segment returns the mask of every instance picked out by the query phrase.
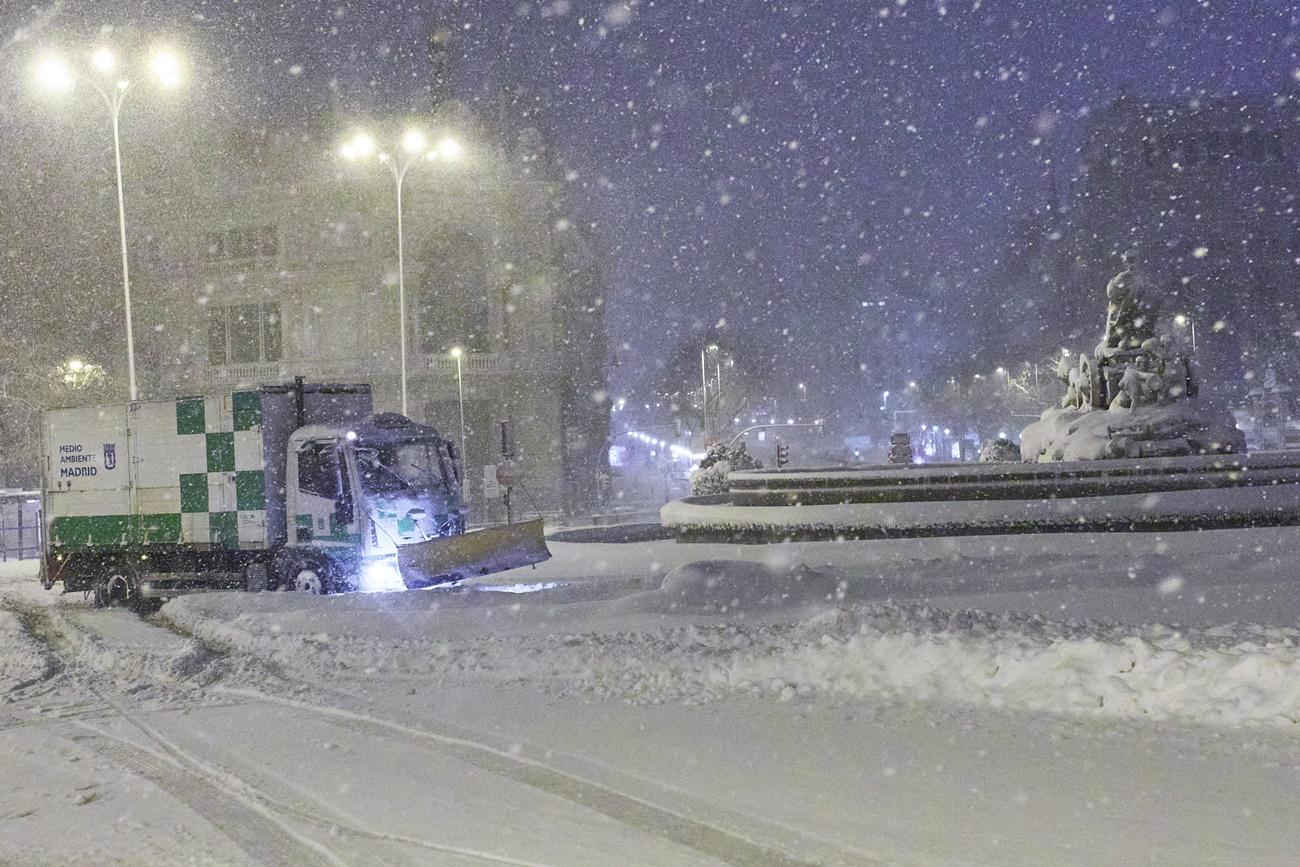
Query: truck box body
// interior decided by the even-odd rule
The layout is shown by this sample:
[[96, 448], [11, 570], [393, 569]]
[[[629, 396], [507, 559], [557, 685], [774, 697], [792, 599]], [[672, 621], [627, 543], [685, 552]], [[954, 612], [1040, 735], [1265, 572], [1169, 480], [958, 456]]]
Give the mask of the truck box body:
[[285, 454], [291, 432], [306, 424], [344, 424], [371, 414], [372, 402], [368, 385], [303, 385], [299, 383], [222, 394], [47, 411], [43, 424], [46, 543], [51, 553], [110, 549], [264, 551], [284, 544], [287, 536], [284, 494]]

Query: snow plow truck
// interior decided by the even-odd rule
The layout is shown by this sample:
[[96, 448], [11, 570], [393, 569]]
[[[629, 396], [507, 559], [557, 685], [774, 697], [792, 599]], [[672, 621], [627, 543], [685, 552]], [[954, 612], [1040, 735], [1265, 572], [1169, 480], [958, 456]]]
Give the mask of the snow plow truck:
[[44, 546], [41, 578], [48, 590], [61, 581], [65, 592], [92, 592], [97, 604], [148, 607], [167, 597], [216, 590], [294, 590], [317, 594], [430, 586], [547, 560], [541, 519], [467, 532], [461, 493], [461, 461], [454, 444], [435, 429], [394, 413], [374, 413], [368, 384], [309, 384], [301, 380], [218, 395], [48, 410], [42, 421]]

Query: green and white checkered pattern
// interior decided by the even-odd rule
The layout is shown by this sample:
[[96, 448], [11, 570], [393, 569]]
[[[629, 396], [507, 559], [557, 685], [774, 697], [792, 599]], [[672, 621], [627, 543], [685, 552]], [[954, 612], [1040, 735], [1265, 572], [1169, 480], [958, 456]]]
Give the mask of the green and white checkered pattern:
[[175, 403], [175, 433], [184, 443], [181, 452], [192, 454], [196, 464], [200, 458], [203, 466], [194, 466], [192, 471], [179, 473], [181, 541], [236, 548], [240, 542], [263, 541], [266, 508], [261, 425], [262, 421], [260, 395], [256, 392], [236, 392], [228, 396], [180, 398]]
[[[49, 411], [43, 435], [51, 476], [46, 519], [52, 549], [190, 544], [200, 547], [263, 548], [266, 542], [266, 497], [263, 455], [261, 392], [249, 391], [213, 396]], [[86, 468], [77, 474], [68, 473], [66, 467]]]

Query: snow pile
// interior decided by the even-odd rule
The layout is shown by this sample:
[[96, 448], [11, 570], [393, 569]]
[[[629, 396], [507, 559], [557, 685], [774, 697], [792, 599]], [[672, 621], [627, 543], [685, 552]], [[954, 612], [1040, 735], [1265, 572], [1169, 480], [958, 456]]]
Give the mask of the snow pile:
[[728, 493], [729, 488], [727, 477], [732, 470], [731, 464], [725, 460], [721, 460], [707, 467], [697, 467], [691, 471], [689, 479], [693, 496], [704, 496]]
[[980, 463], [1002, 462], [1021, 461], [1021, 453], [1019, 445], [1006, 438], [1001, 437], [986, 441], [981, 448], [978, 459]]
[[1213, 724], [1263, 723], [1289, 726], [1300, 722], [1300, 631], [1257, 628], [1221, 636], [1154, 627], [1125, 634], [1086, 623], [1070, 627], [1024, 616], [885, 607], [843, 613], [840, 624], [814, 638], [805, 629], [802, 640], [775, 653], [742, 653], [725, 667], [726, 682], [740, 689], [756, 690], [787, 697], [812, 692], [862, 696], [882, 695], [1044, 712], [1179, 720]]
[[536, 592], [361, 594], [324, 600], [277, 594], [194, 597], [167, 604], [164, 615], [239, 656], [268, 660], [285, 671], [314, 679], [358, 678], [360, 683], [430, 677], [443, 684], [530, 684], [553, 694], [598, 696], [636, 703], [700, 704], [746, 697], [824, 700], [936, 701], [951, 704], [1100, 717], [1170, 719], [1217, 725], [1293, 725], [1300, 721], [1300, 629], [1234, 625], [1203, 629], [1062, 622], [1028, 614], [946, 611], [931, 606], [869, 603], [870, 582], [817, 571], [797, 562], [776, 564], [718, 559], [689, 563], [672, 570], [654, 590], [625, 589], [618, 598], [596, 598], [583, 588], [536, 584]]
[[822, 574], [801, 563], [790, 564], [788, 568], [750, 561], [722, 560], [702, 560], [680, 566], [666, 575], [661, 586], [659, 598], [668, 598], [667, 611], [692, 610], [711, 613], [724, 613], [730, 610], [748, 611], [779, 608], [812, 603], [843, 601], [848, 591], [847, 582]]
[[10, 611], [0, 609], [0, 695], [21, 685], [40, 680], [52, 674], [54, 663], [27, 634], [19, 617]]
[[1300, 722], [1300, 630], [1254, 627], [1189, 632], [1158, 625], [1129, 631], [1090, 623], [1065, 624], [1019, 614], [994, 614], [886, 604], [845, 607], [786, 626], [687, 626], [600, 644], [600, 653], [584, 652], [586, 670], [577, 681], [585, 690], [636, 702], [710, 702], [740, 695], [770, 696], [782, 700], [820, 696], [942, 702], [1026, 711], [1128, 718], [1172, 719], [1214, 725], [1262, 724], [1290, 726]]
[[1032, 462], [1090, 460], [1117, 458], [1244, 451], [1243, 434], [1233, 426], [1227, 415], [1216, 424], [1215, 417], [1186, 402], [1167, 405], [1094, 410], [1065, 407], [1050, 408], [1021, 432], [1020, 452], [1024, 460]]
[[711, 445], [699, 464], [690, 474], [690, 482], [693, 495], [700, 496], [723, 494], [729, 490], [728, 474], [734, 471], [760, 469], [763, 463], [748, 453], [746, 444], [742, 442], [733, 447], [719, 441]]

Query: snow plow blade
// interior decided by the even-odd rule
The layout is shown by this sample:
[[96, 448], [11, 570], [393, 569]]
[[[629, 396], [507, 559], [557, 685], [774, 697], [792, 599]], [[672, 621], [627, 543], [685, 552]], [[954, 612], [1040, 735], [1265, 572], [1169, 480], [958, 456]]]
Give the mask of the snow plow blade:
[[522, 567], [546, 561], [551, 555], [545, 543], [542, 518], [536, 520], [475, 530], [463, 534], [404, 545], [398, 548], [398, 564], [403, 581], [408, 588], [424, 587]]

